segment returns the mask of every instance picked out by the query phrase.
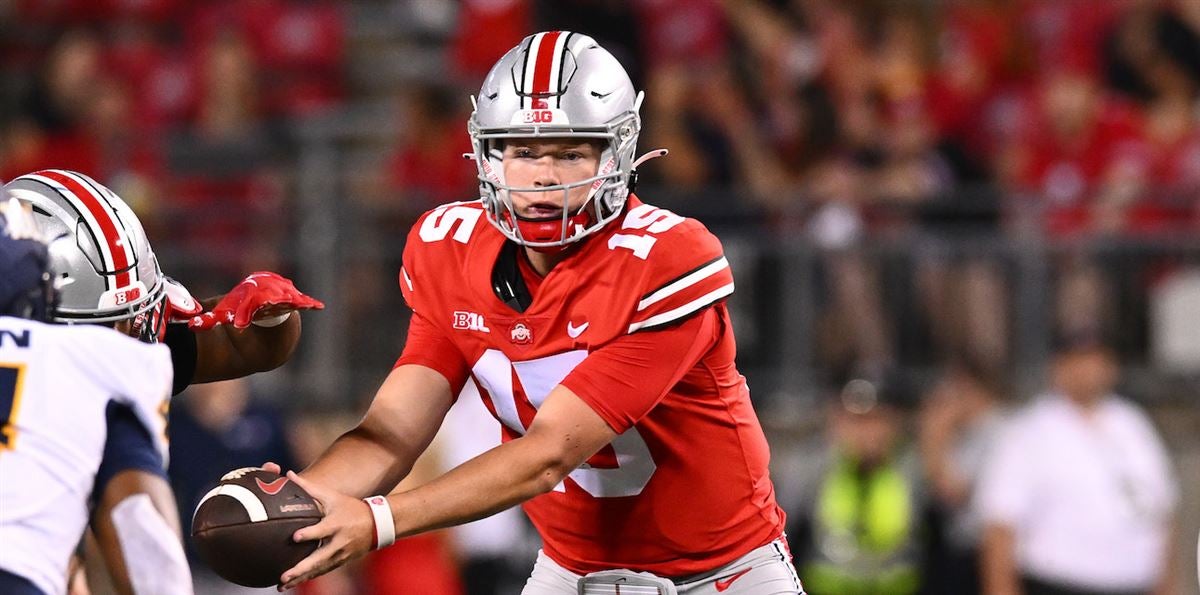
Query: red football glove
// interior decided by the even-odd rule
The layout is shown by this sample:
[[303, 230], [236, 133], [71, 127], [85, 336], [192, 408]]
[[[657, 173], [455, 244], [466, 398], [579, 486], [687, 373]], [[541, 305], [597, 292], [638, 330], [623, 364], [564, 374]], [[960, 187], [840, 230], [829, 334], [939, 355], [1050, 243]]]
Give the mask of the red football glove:
[[235, 328], [243, 329], [249, 326], [254, 319], [269, 318], [296, 310], [307, 309], [323, 309], [325, 304], [297, 290], [292, 281], [273, 272], [255, 272], [248, 276], [225, 295], [213, 309], [191, 319], [189, 326], [192, 330], [201, 331], [210, 329], [219, 324], [232, 323]]

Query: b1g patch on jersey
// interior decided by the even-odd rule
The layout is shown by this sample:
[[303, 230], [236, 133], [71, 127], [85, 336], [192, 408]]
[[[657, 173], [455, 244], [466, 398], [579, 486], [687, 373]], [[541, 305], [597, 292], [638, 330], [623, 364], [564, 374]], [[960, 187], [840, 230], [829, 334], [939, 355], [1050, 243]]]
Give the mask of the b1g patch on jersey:
[[456, 330], [461, 330], [476, 331], [484, 333], [489, 333], [492, 331], [486, 325], [483, 314], [467, 311], [454, 311], [452, 314], [452, 328]]

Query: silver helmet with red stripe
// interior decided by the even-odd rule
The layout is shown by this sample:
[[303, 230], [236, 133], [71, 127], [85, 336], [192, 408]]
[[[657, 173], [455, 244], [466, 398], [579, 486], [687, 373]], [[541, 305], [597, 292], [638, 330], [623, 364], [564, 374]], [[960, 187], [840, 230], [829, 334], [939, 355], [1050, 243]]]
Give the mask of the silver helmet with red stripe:
[[[643, 94], [636, 92], [628, 75], [617, 59], [589, 36], [565, 31], [534, 33], [504, 55], [490, 70], [474, 103], [475, 108], [468, 123], [483, 204], [489, 220], [508, 238], [520, 244], [536, 248], [562, 246], [576, 241], [604, 227], [621, 213], [630, 190], [637, 141], [641, 127], [639, 109]], [[597, 175], [578, 182], [533, 188], [519, 188], [506, 184], [502, 162], [504, 140], [515, 138], [553, 138], [594, 139], [603, 144]], [[515, 214], [510, 192], [559, 193], [564, 205], [561, 221], [550, 225], [527, 225]], [[569, 189], [590, 185], [588, 200], [573, 212], [568, 208]]]
[[131, 333], [148, 342], [157, 342], [164, 328], [164, 278], [139, 220], [125, 202], [113, 192], [86, 175], [66, 170], [44, 170], [20, 176], [4, 186], [18, 200], [29, 203], [43, 235], [49, 242], [49, 250], [60, 298], [53, 321], [64, 323], [115, 323], [128, 320], [132, 323]]

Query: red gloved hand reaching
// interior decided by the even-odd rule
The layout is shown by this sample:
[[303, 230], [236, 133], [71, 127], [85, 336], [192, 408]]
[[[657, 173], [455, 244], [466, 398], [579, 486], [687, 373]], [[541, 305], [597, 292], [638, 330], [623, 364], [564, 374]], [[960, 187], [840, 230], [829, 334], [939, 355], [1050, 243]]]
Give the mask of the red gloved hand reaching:
[[235, 328], [244, 329], [254, 321], [277, 318], [296, 310], [325, 308], [323, 303], [299, 291], [290, 280], [275, 273], [260, 271], [249, 275], [223, 297], [213, 309], [191, 319], [189, 329], [200, 331], [210, 329], [219, 324], [232, 324]]

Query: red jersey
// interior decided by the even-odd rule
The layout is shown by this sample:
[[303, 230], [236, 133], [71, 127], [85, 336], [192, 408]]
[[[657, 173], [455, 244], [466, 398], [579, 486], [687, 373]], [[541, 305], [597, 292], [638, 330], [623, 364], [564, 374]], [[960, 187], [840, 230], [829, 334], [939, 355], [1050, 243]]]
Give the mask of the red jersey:
[[489, 223], [479, 203], [456, 203], [428, 212], [414, 225], [404, 254], [400, 285], [413, 314], [408, 343], [397, 364], [421, 364], [441, 372], [458, 392], [469, 378], [476, 383], [485, 404], [501, 423], [504, 441], [522, 436], [549, 392], [561, 383], [581, 398], [620, 435], [551, 491], [522, 505], [542, 537], [546, 555], [577, 574], [621, 567], [675, 578], [713, 569], [781, 536], [785, 518], [768, 475], [769, 448], [751, 403], [746, 383], [735, 367], [735, 342], [724, 300], [733, 290], [733, 278], [719, 242], [701, 223], [643, 203], [631, 196], [623, 216], [572, 248], [572, 253], [541, 279], [533, 278], [531, 298], [511, 299], [504, 286], [521, 278], [520, 250]]

